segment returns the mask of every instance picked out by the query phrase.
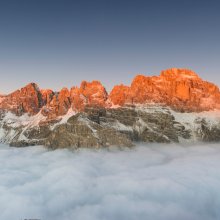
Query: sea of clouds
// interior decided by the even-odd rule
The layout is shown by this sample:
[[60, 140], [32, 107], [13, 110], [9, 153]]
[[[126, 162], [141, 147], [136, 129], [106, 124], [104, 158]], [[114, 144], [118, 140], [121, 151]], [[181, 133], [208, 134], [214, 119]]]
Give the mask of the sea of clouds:
[[152, 144], [154, 145], [138, 146], [133, 149], [88, 150], [84, 149], [77, 151], [61, 150], [49, 151], [42, 147], [16, 148], [0, 145], [0, 220], [40, 219], [45, 220], [177, 220], [215, 220], [220, 219], [220, 145], [214, 144], [190, 146]]

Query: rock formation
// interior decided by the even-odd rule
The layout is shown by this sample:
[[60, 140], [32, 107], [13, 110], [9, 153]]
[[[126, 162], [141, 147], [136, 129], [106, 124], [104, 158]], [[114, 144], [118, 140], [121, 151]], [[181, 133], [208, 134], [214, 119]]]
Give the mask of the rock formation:
[[91, 83], [89, 82], [83, 81], [81, 84], [80, 88], [76, 87], [72, 87], [70, 93], [70, 95], [72, 106], [75, 110], [82, 111], [87, 105], [94, 106], [105, 107], [107, 98], [108, 98], [108, 95], [105, 89], [102, 84], [98, 81], [92, 81]]
[[[109, 95], [103, 85], [98, 81], [87, 82], [83, 81], [79, 87], [72, 87], [71, 89], [63, 88], [60, 92], [55, 92], [49, 89], [44, 90], [40, 90], [35, 83], [31, 83], [23, 88], [5, 96], [0, 95], [0, 141], [15, 146], [44, 145], [54, 149], [66, 147], [76, 148], [83, 147], [91, 147], [95, 148], [111, 146], [132, 146], [136, 141], [147, 142], [156, 142], [165, 143], [187, 141], [220, 141], [220, 117], [210, 118], [205, 115], [201, 115], [203, 111], [220, 110], [220, 92], [218, 87], [211, 83], [204, 81], [196, 74], [192, 71], [185, 69], [179, 69], [173, 68], [161, 72], [160, 76], [149, 76], [137, 75], [133, 80], [130, 86], [121, 85], [115, 86]], [[183, 121], [183, 118], [189, 119], [189, 121]]]
[[83, 111], [86, 106], [94, 106], [107, 108], [115, 105], [124, 106], [128, 104], [140, 104], [155, 103], [168, 106], [178, 111], [199, 112], [206, 110], [220, 109], [220, 92], [218, 87], [211, 83], [204, 81], [195, 73], [192, 70], [172, 68], [161, 72], [160, 76], [151, 76], [137, 75], [133, 80], [130, 86], [121, 85], [115, 86], [108, 96], [108, 94], [102, 84], [98, 81], [89, 82], [83, 81], [80, 87], [72, 87], [69, 91], [67, 88], [63, 88], [60, 92], [54, 92], [49, 89], [43, 90], [39, 90], [38, 86], [34, 83], [29, 84], [23, 88], [12, 93], [6, 96], [1, 96], [0, 101], [0, 108], [6, 110], [12, 111], [18, 115], [22, 115], [24, 113], [28, 113], [31, 115], [37, 114], [40, 110], [51, 119], [66, 114], [70, 107], [76, 111]]
[[31, 115], [36, 114], [39, 112], [42, 106], [42, 95], [38, 87], [35, 83], [31, 83], [26, 86], [4, 97], [0, 104], [0, 108], [3, 109], [11, 111], [17, 114], [18, 115], [22, 115], [22, 114], [27, 112], [31, 114]]
[[133, 104], [158, 103], [163, 104], [172, 108], [178, 111], [200, 112], [201, 111], [215, 109], [220, 109], [220, 93], [219, 88], [215, 85], [211, 83], [204, 81], [196, 74], [190, 70], [184, 69], [179, 69], [173, 68], [165, 71], [162, 71], [160, 76], [146, 77], [148, 76], [139, 75], [135, 77], [130, 87], [125, 86], [121, 85], [119, 86], [115, 86], [109, 96], [112, 103], [116, 105]]

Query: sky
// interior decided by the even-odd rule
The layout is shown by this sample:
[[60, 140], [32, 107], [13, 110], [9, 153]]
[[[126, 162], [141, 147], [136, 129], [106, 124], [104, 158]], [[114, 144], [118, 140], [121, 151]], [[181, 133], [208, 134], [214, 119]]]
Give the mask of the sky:
[[64, 86], [69, 88], [80, 84], [82, 80], [100, 80], [109, 92], [114, 85], [123, 83], [129, 85], [136, 74], [140, 73], [146, 75], [159, 75], [160, 71], [171, 67], [188, 68], [193, 70], [204, 79], [215, 83], [220, 86], [220, 10], [220, 0], [214, 0], [134, 0], [82, 0], [78, 1], [70, 0], [0, 0], [0, 93], [5, 94], [13, 91], [31, 82], [35, 82], [42, 88], [50, 88], [58, 91]]

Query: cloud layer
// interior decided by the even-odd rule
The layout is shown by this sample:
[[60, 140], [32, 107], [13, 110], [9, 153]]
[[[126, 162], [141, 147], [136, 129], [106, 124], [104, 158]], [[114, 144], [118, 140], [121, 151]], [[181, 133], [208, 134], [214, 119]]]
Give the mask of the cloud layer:
[[123, 150], [112, 149], [108, 150], [82, 150], [73, 152], [65, 150], [48, 151], [42, 147], [34, 147], [18, 149], [0, 145], [0, 219], [18, 220], [28, 218], [38, 218], [44, 220], [108, 220], [112, 219], [129, 220], [177, 220], [209, 220], [220, 219], [220, 147], [216, 144], [191, 146], [169, 145], [156, 145], [139, 146], [131, 150], [127, 149]]

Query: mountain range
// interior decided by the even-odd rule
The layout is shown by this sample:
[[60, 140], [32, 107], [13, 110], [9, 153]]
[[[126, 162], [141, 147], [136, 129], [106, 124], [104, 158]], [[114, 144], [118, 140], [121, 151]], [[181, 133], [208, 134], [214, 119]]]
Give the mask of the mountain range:
[[218, 86], [212, 83], [203, 80], [193, 71], [186, 69], [171, 68], [167, 70], [162, 71], [159, 76], [151, 76], [137, 75], [133, 80], [130, 86], [120, 85], [116, 85], [109, 94], [103, 85], [98, 81], [87, 82], [83, 81], [79, 87], [65, 88], [58, 92], [48, 89], [40, 89], [35, 83], [31, 83], [20, 89], [15, 91], [10, 94], [0, 96], [0, 141], [15, 146], [44, 145], [52, 148], [69, 147], [73, 148], [84, 147], [102, 147], [115, 145], [120, 146], [131, 146], [138, 141], [149, 142], [164, 142], [168, 143], [172, 142], [201, 141], [220, 141], [220, 121], [218, 112], [220, 111], [220, 92]]

